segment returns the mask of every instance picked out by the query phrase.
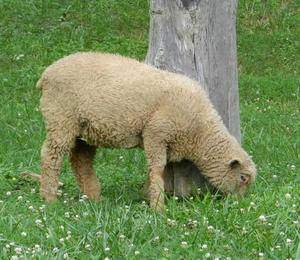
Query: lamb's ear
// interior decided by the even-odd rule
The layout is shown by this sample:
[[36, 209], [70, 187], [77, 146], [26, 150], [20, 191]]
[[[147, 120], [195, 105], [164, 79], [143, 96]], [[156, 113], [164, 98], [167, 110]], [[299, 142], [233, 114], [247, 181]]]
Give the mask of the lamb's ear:
[[234, 169], [240, 166], [241, 165], [241, 161], [238, 159], [232, 159], [229, 164], [229, 167], [232, 169]]

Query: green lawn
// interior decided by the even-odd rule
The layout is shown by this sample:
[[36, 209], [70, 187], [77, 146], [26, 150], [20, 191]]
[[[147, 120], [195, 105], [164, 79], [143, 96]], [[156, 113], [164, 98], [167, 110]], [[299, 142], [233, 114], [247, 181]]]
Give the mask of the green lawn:
[[208, 194], [195, 195], [189, 198], [167, 197], [167, 212], [160, 214], [151, 210], [141, 194], [146, 172], [146, 164], [143, 153], [139, 150], [119, 150], [99, 149], [95, 165], [105, 199], [95, 202], [91, 202], [81, 197], [67, 160], [64, 163], [60, 180], [63, 184], [58, 202], [45, 205], [39, 195], [39, 185], [33, 180], [19, 178], [19, 173], [27, 171], [40, 173], [40, 149], [45, 133], [42, 117], [39, 108], [40, 92], [34, 87], [44, 68], [65, 55], [79, 51], [90, 50], [117, 53], [143, 60], [147, 51], [149, 21], [147, 0], [108, 0], [90, 1], [68, 0], [0, 0], [0, 259], [105, 259], [219, 259], [300, 259], [300, 226], [299, 222], [300, 180], [300, 0], [239, 0], [237, 21], [237, 32], [241, 122], [244, 148], [252, 155], [258, 170], [257, 180], [244, 198], [225, 197], [220, 199], [213, 198]]

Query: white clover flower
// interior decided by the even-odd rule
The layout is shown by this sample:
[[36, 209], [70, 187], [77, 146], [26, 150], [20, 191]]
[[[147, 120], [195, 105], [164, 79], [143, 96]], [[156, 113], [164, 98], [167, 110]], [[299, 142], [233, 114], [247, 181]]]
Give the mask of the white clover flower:
[[64, 230], [64, 226], [62, 224], [59, 228], [62, 230]]
[[124, 241], [125, 237], [125, 235], [121, 234], [120, 236], [120, 240], [123, 241]]
[[296, 166], [295, 165], [291, 165], [291, 169], [294, 170], [295, 170]]
[[84, 196], [83, 194], [81, 198], [84, 200], [87, 200], [88, 198], [88, 196], [84, 194]]
[[188, 247], [187, 246], [187, 242], [186, 241], [182, 241], [181, 243], [181, 247], [184, 248]]
[[[96, 237], [99, 238], [102, 236], [102, 232], [100, 231], [99, 230], [96, 234]], [[120, 238], [122, 236], [121, 234]], [[124, 235], [124, 237], [125, 237], [125, 236]]]
[[64, 238], [60, 238], [59, 241], [60, 243], [64, 243]]
[[266, 222], [266, 217], [262, 215], [260, 217], [259, 215], [259, 220], [263, 222]]
[[34, 247], [36, 251], [36, 252], [40, 252], [41, 250], [41, 249], [40, 245], [36, 244]]
[[25, 237], [27, 236], [27, 233], [25, 232], [21, 232], [21, 235]]
[[184, 234], [185, 236], [189, 236], [191, 234], [189, 232], [185, 232]]
[[290, 199], [292, 198], [291, 194], [287, 193], [286, 195], [285, 193], [285, 198], [289, 200]]
[[56, 253], [60, 250], [56, 247], [54, 249], [53, 247], [53, 252]]
[[31, 194], [33, 194], [37, 191], [34, 189], [35, 188], [31, 189]]
[[240, 212], [243, 213], [245, 212], [245, 209], [244, 208], [240, 208]]
[[10, 196], [11, 194], [11, 192], [9, 190], [7, 193], [6, 191], [6, 196]]
[[107, 252], [111, 250], [109, 249], [111, 248], [107, 247], [103, 250]]
[[139, 255], [140, 253], [141, 252], [136, 250], [135, 253], [135, 255]]
[[70, 218], [70, 213], [69, 212], [65, 212], [65, 216], [66, 218]]
[[18, 247], [17, 246], [14, 250], [17, 255], [20, 255], [22, 252], [22, 248]]
[[90, 244], [86, 244], [85, 247], [85, 249], [90, 250], [90, 246], [91, 248]]
[[207, 227], [208, 231], [213, 231], [214, 229], [214, 227], [213, 226], [209, 226]]
[[242, 233], [244, 236], [247, 232], [246, 228], [244, 226], [242, 229]]
[[272, 179], [277, 179], [278, 177], [278, 176], [274, 174], [272, 177], [274, 178]]
[[0, 200], [0, 203], [3, 203], [3, 200]]
[[42, 220], [38, 219], [34, 222], [38, 225], [40, 225], [42, 222]]
[[205, 256], [207, 258], [211, 257], [210, 256], [210, 253], [206, 253]]
[[156, 236], [154, 239], [154, 241], [159, 241], [159, 236]]
[[85, 219], [88, 215], [88, 212], [83, 212], [83, 216]]
[[7, 244], [4, 246], [8, 249], [11, 247], [9, 246], [11, 245]]
[[207, 249], [209, 247], [205, 244], [203, 244], [202, 247], [202, 249]]
[[17, 61], [24, 57], [24, 54], [19, 54], [21, 55], [15, 56], [15, 60]]
[[255, 204], [254, 202], [250, 202], [250, 204], [252, 207], [256, 205]]
[[15, 246], [15, 243], [14, 242], [10, 242], [10, 246]]
[[278, 245], [274, 247], [278, 250], [281, 250], [281, 246], [279, 245]]
[[169, 249], [165, 247], [163, 250], [166, 252], [168, 252]]
[[264, 253], [260, 252], [259, 255], [261, 257], [265, 256], [264, 255]]
[[22, 196], [18, 196], [18, 199], [19, 201], [22, 200], [23, 197]]
[[168, 218], [167, 220], [167, 224], [170, 226], [176, 225], [175, 224], [176, 221]]
[[69, 259], [68, 253], [65, 253], [64, 255], [64, 259]]
[[288, 238], [286, 240], [286, 244], [289, 245], [292, 243], [292, 240]]
[[11, 257], [11, 260], [18, 260], [18, 256], [14, 255]]

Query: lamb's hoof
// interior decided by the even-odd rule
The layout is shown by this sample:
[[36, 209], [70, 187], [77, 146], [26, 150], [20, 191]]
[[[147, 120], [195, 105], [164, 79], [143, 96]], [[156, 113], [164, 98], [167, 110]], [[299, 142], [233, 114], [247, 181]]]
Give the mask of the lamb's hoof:
[[90, 200], [94, 201], [98, 201], [102, 196], [99, 196], [99, 194], [89, 194], [85, 193], [82, 197], [85, 197]]

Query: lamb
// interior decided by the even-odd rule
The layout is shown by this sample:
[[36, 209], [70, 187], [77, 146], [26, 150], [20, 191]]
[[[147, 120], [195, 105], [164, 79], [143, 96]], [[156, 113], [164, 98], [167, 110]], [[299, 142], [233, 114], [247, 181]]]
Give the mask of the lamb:
[[65, 154], [70, 152], [70, 160], [73, 171], [80, 190], [90, 198], [95, 200], [99, 198], [100, 186], [93, 168], [93, 162], [97, 147], [126, 148], [140, 147], [144, 149], [148, 169], [145, 186], [146, 195], [152, 208], [160, 210], [164, 204], [162, 193], [164, 189], [164, 170], [167, 162], [178, 162], [184, 159], [193, 162], [203, 174], [208, 182], [223, 193], [244, 194], [249, 186], [255, 180], [256, 170], [253, 161], [230, 134], [210, 102], [206, 94], [196, 82], [185, 76], [163, 71], [135, 60], [118, 55], [88, 52], [83, 52], [64, 57], [46, 68], [37, 84], [37, 88], [42, 90], [40, 106], [45, 122], [47, 135], [41, 150], [41, 179], [40, 194], [47, 201], [55, 200], [56, 196], [61, 165]]

